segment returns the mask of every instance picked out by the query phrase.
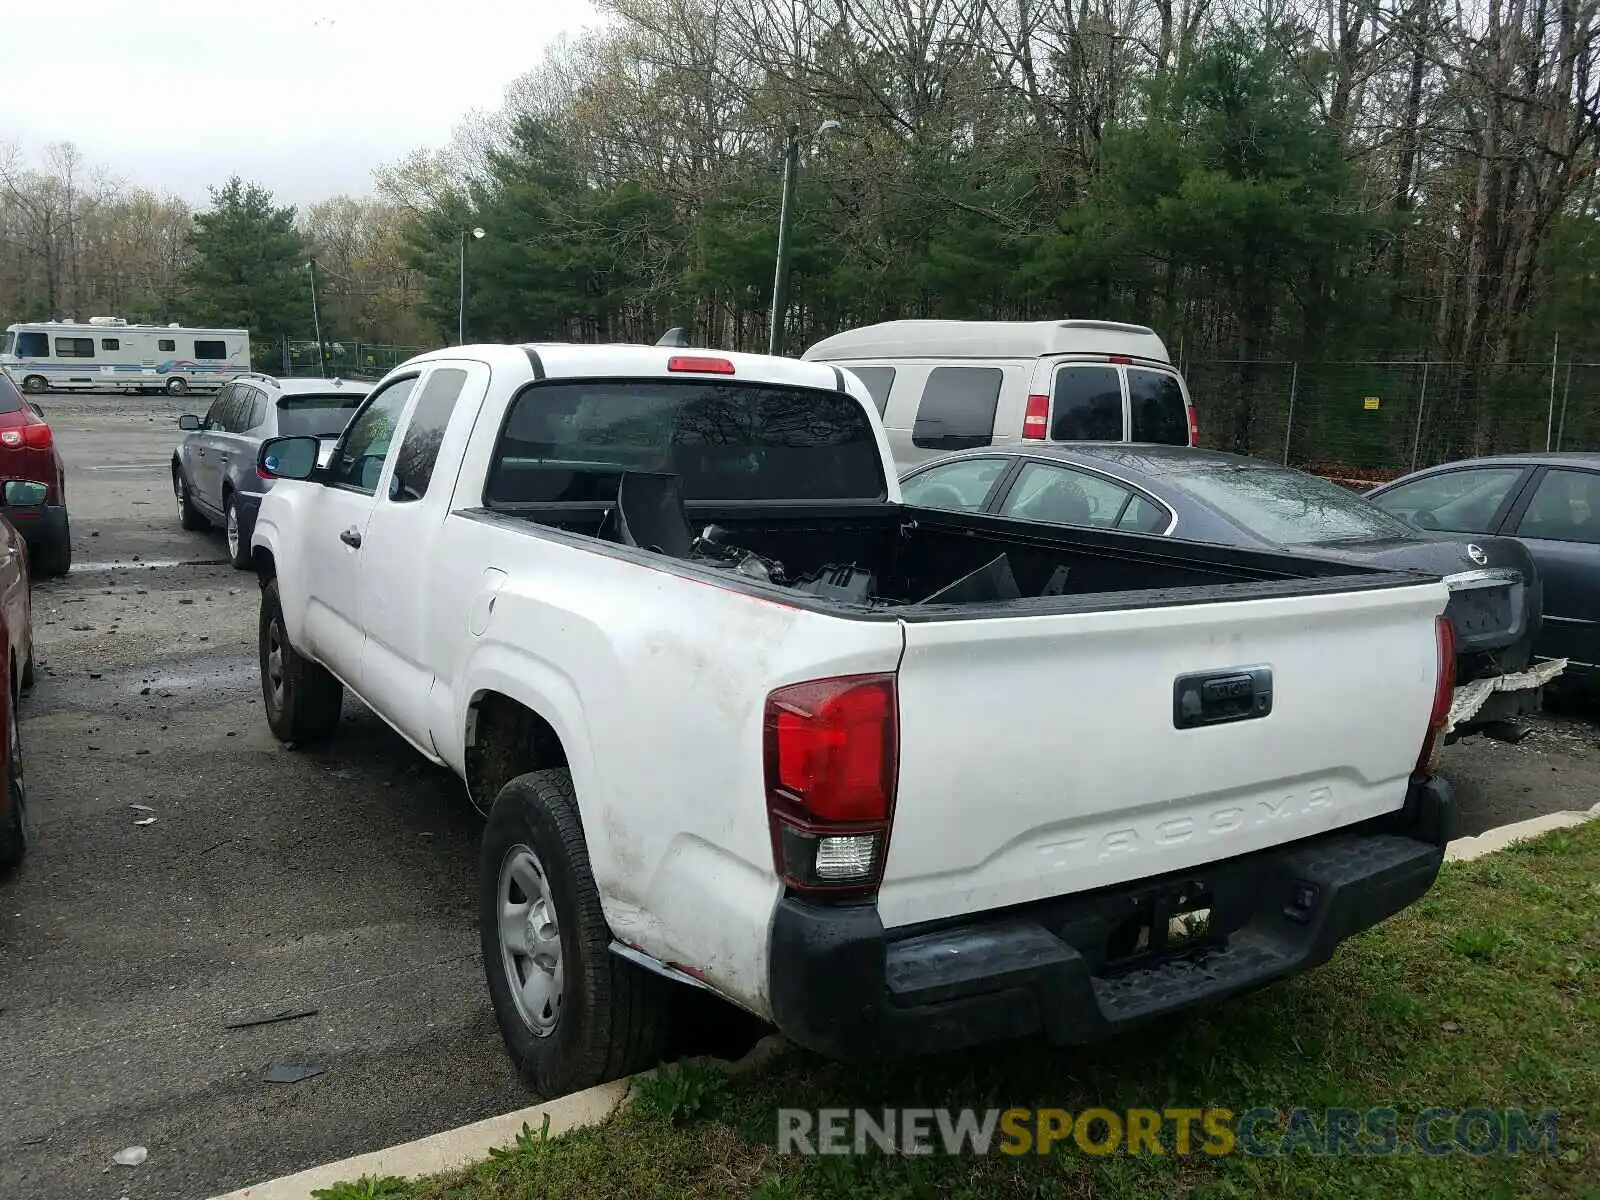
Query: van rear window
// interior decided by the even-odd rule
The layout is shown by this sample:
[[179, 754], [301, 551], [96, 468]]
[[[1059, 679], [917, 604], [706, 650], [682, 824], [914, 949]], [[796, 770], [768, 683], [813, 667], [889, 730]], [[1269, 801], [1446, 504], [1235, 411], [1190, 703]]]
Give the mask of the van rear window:
[[678, 474], [687, 501], [878, 500], [887, 495], [882, 459], [871, 423], [859, 401], [839, 392], [693, 380], [620, 379], [532, 384], [514, 400], [490, 465], [484, 499], [488, 506], [562, 502], [608, 502], [614, 500], [624, 470]]
[[1166, 372], [1128, 367], [1127, 372], [1132, 442], [1177, 445], [1187, 445], [1189, 441], [1187, 410], [1182, 390], [1177, 377]]
[[1108, 366], [1067, 365], [1057, 370], [1054, 382], [1050, 439], [1056, 441], [1121, 441], [1123, 437], [1123, 411], [1121, 383], [1116, 368]]

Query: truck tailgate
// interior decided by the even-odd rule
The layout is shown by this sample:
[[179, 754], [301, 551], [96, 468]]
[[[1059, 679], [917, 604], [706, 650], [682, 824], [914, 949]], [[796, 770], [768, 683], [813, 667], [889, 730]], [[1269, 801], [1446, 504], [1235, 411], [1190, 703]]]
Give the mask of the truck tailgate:
[[[907, 621], [899, 681], [900, 757], [896, 805], [878, 911], [889, 928], [1074, 893], [1194, 866], [1317, 834], [1400, 808], [1427, 731], [1437, 673], [1436, 619], [1449, 598], [1442, 582], [1350, 592], [1033, 616]], [[1182, 693], [1192, 714], [1204, 694], [1203, 716], [1243, 709], [1263, 716], [1178, 728]], [[1269, 705], [1254, 698], [1270, 683]]]

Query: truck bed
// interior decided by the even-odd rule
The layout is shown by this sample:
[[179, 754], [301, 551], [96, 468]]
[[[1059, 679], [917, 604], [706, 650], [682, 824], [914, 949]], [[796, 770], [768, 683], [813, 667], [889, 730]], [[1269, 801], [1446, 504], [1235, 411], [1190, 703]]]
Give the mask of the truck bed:
[[[789, 603], [849, 616], [917, 621], [967, 616], [1100, 610], [1353, 591], [1417, 584], [1419, 575], [1302, 555], [1182, 542], [1130, 533], [1042, 528], [1036, 524], [980, 514], [960, 514], [896, 504], [737, 505], [685, 504], [690, 530], [719, 526], [721, 544], [783, 568], [779, 583], [737, 570], [737, 558], [717, 560], [696, 547], [686, 556], [625, 545], [616, 535], [615, 504], [508, 505], [462, 511], [461, 515], [534, 526], [544, 535], [581, 538], [589, 547], [677, 573], [716, 579], [726, 587], [769, 595], [776, 591]], [[978, 585], [962, 595], [939, 596], [942, 590], [994, 564], [999, 558], [1015, 583], [1015, 595]], [[815, 575], [841, 566], [871, 573], [868, 592], [816, 586]]]

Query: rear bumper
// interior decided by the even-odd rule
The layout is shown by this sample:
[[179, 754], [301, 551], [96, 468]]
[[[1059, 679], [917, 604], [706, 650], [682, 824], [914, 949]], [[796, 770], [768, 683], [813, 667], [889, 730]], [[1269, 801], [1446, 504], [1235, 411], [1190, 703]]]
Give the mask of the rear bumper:
[[[770, 994], [774, 1023], [790, 1040], [837, 1059], [869, 1059], [952, 1050], [1041, 1033], [1053, 1044], [1087, 1043], [1173, 1012], [1297, 974], [1327, 961], [1340, 942], [1409, 906], [1432, 887], [1454, 828], [1455, 808], [1447, 783], [1435, 779], [1413, 785], [1403, 811], [1376, 822], [1171, 875], [935, 926], [885, 932], [873, 906], [826, 907], [787, 897], [780, 902], [772, 930]], [[1212, 938], [1203, 949], [1108, 964], [1109, 944], [1126, 933], [1130, 914], [1144, 913], [1153, 943], [1163, 941], [1172, 904], [1200, 893], [1210, 900]]]

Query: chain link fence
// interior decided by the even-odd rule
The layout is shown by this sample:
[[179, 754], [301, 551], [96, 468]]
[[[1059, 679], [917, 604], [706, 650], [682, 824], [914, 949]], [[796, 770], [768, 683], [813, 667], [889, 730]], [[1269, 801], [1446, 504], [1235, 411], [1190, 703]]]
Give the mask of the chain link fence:
[[1334, 477], [1369, 483], [1393, 478], [1418, 468], [1463, 457], [1535, 450], [1592, 450], [1600, 448], [1600, 363], [1551, 360], [1510, 364], [1489, 375], [1458, 363], [1431, 361], [1319, 361], [1193, 360], [1182, 364], [1200, 415], [1202, 444], [1265, 458]]
[[276, 372], [285, 377], [337, 377], [353, 379], [377, 379], [407, 359], [424, 352], [425, 348], [387, 345], [354, 341], [325, 340], [322, 345], [323, 364], [319, 367], [318, 344], [313, 338], [304, 340], [284, 338], [275, 346], [256, 344], [253, 355], [256, 369]]

